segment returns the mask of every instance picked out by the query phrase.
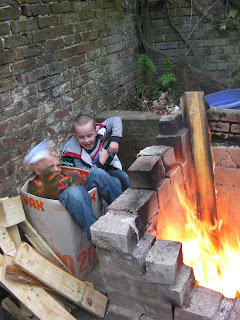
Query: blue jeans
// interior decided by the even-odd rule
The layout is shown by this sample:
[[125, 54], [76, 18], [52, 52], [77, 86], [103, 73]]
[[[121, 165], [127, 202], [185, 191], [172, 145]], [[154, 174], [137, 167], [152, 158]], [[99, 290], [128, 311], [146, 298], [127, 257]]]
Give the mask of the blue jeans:
[[124, 191], [130, 187], [129, 177], [128, 176], [126, 172], [122, 170], [109, 170], [111, 171], [107, 171], [107, 172], [110, 176], [118, 178], [121, 184], [122, 190], [123, 191]]
[[59, 200], [64, 206], [68, 212], [75, 223], [80, 227], [83, 232], [86, 232], [88, 240], [91, 242], [90, 226], [98, 219], [93, 211], [92, 207], [91, 198], [87, 191], [84, 187], [77, 185], [71, 186], [64, 190], [60, 196]]
[[[95, 168], [91, 170], [86, 179], [84, 186], [88, 191], [95, 187], [97, 187], [98, 191], [101, 196], [106, 202], [108, 205], [113, 202], [116, 198], [120, 196], [125, 188], [130, 186], [129, 185], [129, 181], [124, 182], [123, 184], [124, 179], [129, 180], [128, 179], [126, 172], [119, 170], [113, 170], [109, 172], [107, 172], [102, 169], [98, 168]], [[117, 172], [121, 172], [119, 173], [117, 175]]]

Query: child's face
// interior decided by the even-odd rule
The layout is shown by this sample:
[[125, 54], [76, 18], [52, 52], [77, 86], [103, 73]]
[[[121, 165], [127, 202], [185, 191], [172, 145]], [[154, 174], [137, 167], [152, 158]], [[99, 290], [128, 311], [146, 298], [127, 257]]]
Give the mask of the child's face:
[[34, 170], [36, 173], [36, 174], [40, 176], [40, 178], [42, 177], [45, 170], [50, 167], [51, 168], [51, 172], [56, 174], [59, 175], [60, 175], [61, 171], [60, 159], [59, 157], [51, 156], [51, 155], [43, 159], [38, 161], [34, 166]]
[[94, 127], [92, 122], [88, 122], [87, 124], [79, 126], [76, 125], [75, 127], [75, 131], [74, 135], [78, 142], [79, 142], [80, 146], [87, 150], [89, 150], [93, 149], [97, 133], [96, 132], [96, 128]]

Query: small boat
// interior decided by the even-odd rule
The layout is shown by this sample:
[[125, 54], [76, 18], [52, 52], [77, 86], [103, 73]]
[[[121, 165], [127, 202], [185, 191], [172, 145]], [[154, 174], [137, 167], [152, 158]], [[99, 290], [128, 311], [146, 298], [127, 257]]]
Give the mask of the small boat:
[[211, 107], [217, 107], [223, 109], [240, 109], [240, 88], [236, 88], [238, 89], [232, 89], [224, 90], [210, 94], [205, 96], [205, 99]]

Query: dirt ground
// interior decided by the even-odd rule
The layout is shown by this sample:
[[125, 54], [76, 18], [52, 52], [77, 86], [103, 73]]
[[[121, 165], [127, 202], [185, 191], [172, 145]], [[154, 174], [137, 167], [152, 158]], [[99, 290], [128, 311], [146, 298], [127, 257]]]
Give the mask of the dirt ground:
[[[99, 269], [99, 265], [97, 265], [89, 274], [86, 279], [88, 281], [93, 283], [94, 284], [94, 288], [104, 294], [107, 295], [104, 286], [103, 282], [100, 275]], [[99, 319], [88, 312], [79, 307], [76, 309], [72, 310], [71, 314], [78, 320], [94, 320]], [[0, 320], [15, 320], [18, 319], [14, 317], [1, 306], [0, 307]], [[1, 288], [0, 293], [0, 298], [1, 300], [9, 294], [5, 291], [5, 290]], [[110, 318], [107, 311], [106, 311], [105, 315], [104, 320], [110, 320]]]

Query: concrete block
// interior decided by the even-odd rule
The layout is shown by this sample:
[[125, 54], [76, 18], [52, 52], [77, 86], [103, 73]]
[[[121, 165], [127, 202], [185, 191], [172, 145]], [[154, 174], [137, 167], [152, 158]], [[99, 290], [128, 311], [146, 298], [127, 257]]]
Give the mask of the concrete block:
[[108, 308], [108, 313], [109, 315], [111, 320], [139, 320], [141, 317], [141, 312], [135, 311], [136, 310], [127, 309], [124, 307], [120, 307], [116, 305], [112, 304], [110, 304]]
[[171, 185], [170, 180], [169, 178], [164, 178], [166, 179], [162, 179], [159, 184], [157, 190], [158, 198], [159, 202], [159, 206], [160, 208], [164, 208], [164, 207], [170, 198], [171, 197], [172, 189]]
[[105, 215], [100, 217], [90, 228], [92, 237], [92, 242], [98, 247], [110, 250], [116, 250], [121, 252], [128, 253], [132, 252], [138, 242], [139, 238], [138, 230], [135, 223], [136, 215], [126, 214], [116, 214], [110, 211], [105, 214]]
[[126, 254], [118, 252], [97, 248], [97, 254], [101, 268], [101, 269], [108, 268], [115, 271], [120, 271], [129, 275], [139, 277], [145, 272], [145, 257], [149, 250], [152, 246], [155, 241], [155, 237], [145, 234], [145, 235], [138, 243], [138, 244], [133, 251], [132, 254]]
[[195, 285], [196, 281], [193, 272], [193, 268], [189, 267], [184, 264], [182, 264], [182, 266], [178, 276], [176, 284], [175, 284], [171, 286], [165, 285], [164, 287], [163, 285], [158, 287], [158, 289], [165, 298], [167, 301], [173, 305], [181, 307], [193, 289]]
[[151, 190], [143, 189], [137, 189], [129, 188], [112, 203], [108, 206], [108, 210], [119, 212], [131, 213], [137, 215], [136, 224], [139, 230], [141, 235], [145, 234], [145, 228], [154, 215], [158, 212], [159, 208], [158, 200], [156, 191]]
[[178, 130], [183, 126], [182, 119], [182, 115], [179, 113], [174, 113], [172, 114], [163, 116], [159, 121], [159, 129], [160, 133], [164, 135], [173, 134], [177, 133]]
[[157, 136], [157, 144], [160, 145], [165, 145], [170, 146], [174, 148], [175, 155], [177, 162], [183, 162], [186, 160], [186, 156], [187, 152], [191, 149], [189, 130], [186, 128], [180, 128], [176, 134], [163, 135], [161, 134]]
[[[218, 310], [214, 316], [211, 320], [228, 320], [232, 318], [230, 317], [229, 316], [231, 311], [233, 308], [233, 314], [234, 316], [234, 311], [233, 306], [235, 305], [235, 301], [232, 299], [223, 298], [221, 302]], [[239, 319], [240, 317], [240, 307], [238, 311], [239, 313], [237, 318], [234, 318], [231, 320], [235, 319]]]
[[114, 290], [110, 291], [112, 292], [108, 292], [108, 295], [110, 304], [112, 304], [120, 306], [124, 308], [128, 308], [134, 310], [136, 310], [147, 316], [159, 319], [159, 315], [161, 315], [161, 320], [172, 320], [172, 305], [170, 304], [157, 299], [148, 299], [147, 300], [145, 296], [132, 296], [125, 294], [127, 293], [123, 294], [121, 292]]
[[189, 298], [189, 300], [184, 304], [182, 308], [175, 307], [174, 320], [205, 320], [212, 319], [216, 314], [219, 308], [221, 302], [223, 298], [222, 294], [214, 291], [203, 287], [198, 286], [192, 290], [192, 294]]
[[160, 157], [158, 156], [141, 156], [143, 157], [138, 157], [132, 165], [127, 170], [130, 182], [131, 187], [134, 188], [150, 189], [154, 189], [162, 178], [164, 178], [165, 174], [165, 169], [162, 161]]
[[172, 285], [175, 284], [181, 267], [183, 259], [182, 254], [182, 245], [180, 242], [161, 240], [157, 240], [149, 251], [146, 257], [146, 280], [150, 282], [154, 282], [162, 284]]
[[163, 145], [159, 145], [157, 146], [153, 146], [147, 147], [139, 152], [137, 156], [137, 157], [144, 156], [160, 156], [163, 162], [165, 169], [166, 173], [167, 172], [176, 166], [176, 160], [174, 150], [172, 147]]
[[233, 307], [230, 313], [230, 315], [228, 319], [229, 320], [239, 320], [240, 318], [240, 299], [237, 299], [235, 302]]

